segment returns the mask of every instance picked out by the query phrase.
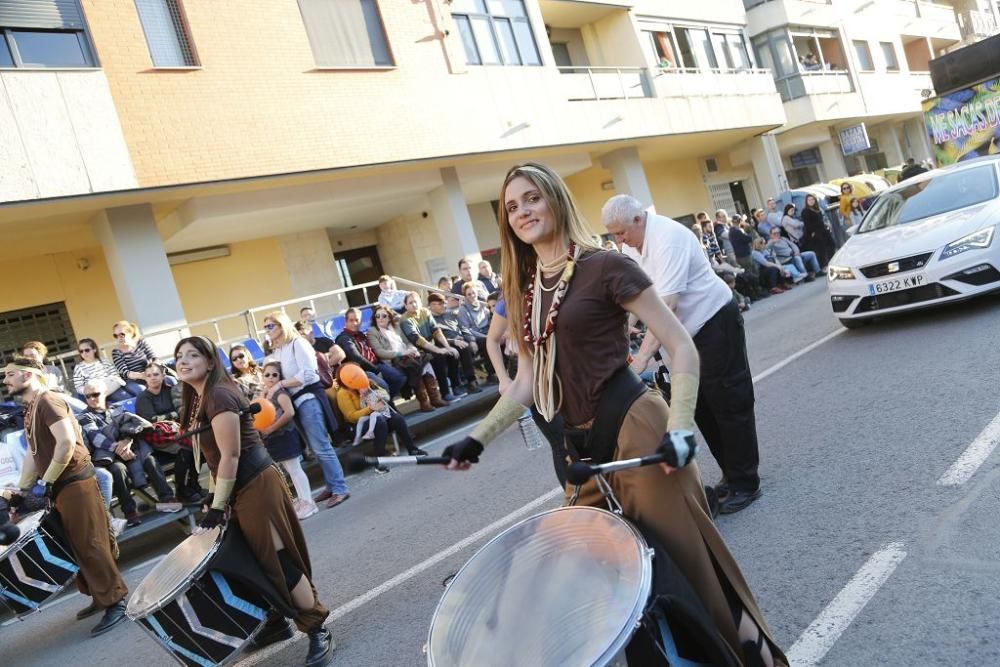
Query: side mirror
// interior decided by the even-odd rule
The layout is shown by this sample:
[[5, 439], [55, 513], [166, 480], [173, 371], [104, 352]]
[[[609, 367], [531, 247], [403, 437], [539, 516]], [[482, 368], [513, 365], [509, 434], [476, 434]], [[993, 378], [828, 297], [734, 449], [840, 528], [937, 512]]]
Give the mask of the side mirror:
[[859, 225], [856, 224], [851, 226], [846, 230], [846, 235], [849, 237], [853, 235], [857, 230], [859, 226]]

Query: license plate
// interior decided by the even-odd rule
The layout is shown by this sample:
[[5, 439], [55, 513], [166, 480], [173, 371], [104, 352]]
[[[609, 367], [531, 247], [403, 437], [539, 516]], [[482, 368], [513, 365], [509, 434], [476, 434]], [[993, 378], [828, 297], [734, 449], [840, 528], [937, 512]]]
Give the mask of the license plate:
[[917, 287], [926, 283], [926, 278], [924, 274], [917, 274], [912, 276], [886, 280], [869, 284], [869, 291], [870, 295], [878, 295], [897, 291]]

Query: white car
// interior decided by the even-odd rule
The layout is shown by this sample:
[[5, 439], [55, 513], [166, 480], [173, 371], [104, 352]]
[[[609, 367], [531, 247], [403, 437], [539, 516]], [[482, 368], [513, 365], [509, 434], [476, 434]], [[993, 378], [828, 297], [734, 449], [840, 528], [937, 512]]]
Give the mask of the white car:
[[1000, 159], [1000, 155], [974, 159], [925, 173], [902, 182], [881, 193], [851, 237], [830, 261], [828, 268], [828, 286], [834, 315], [848, 328], [859, 326], [875, 317], [965, 299], [1000, 288], [1000, 240], [995, 239], [1000, 221]]

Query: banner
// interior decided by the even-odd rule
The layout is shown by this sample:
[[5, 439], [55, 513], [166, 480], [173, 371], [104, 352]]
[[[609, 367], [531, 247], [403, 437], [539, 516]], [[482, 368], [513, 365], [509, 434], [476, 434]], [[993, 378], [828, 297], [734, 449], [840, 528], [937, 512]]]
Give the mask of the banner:
[[939, 165], [949, 164], [982, 156], [1000, 153], [1000, 78], [995, 78], [963, 90], [957, 91], [923, 102], [924, 119], [929, 138], [934, 148], [935, 158]]
[[0, 441], [0, 487], [13, 487], [18, 485], [24, 457], [26, 452], [26, 443], [23, 430], [5, 435]]
[[860, 124], [848, 127], [839, 131], [840, 141], [843, 155], [848, 156], [867, 150], [872, 147], [864, 122]]

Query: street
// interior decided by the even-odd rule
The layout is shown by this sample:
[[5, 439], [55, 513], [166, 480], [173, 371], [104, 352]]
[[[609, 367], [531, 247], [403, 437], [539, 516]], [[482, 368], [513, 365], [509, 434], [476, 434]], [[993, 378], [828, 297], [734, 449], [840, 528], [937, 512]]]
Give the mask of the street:
[[[1000, 435], [998, 388], [1000, 297], [990, 297], [944, 309], [926, 311], [847, 332], [832, 317], [824, 280], [756, 304], [746, 315], [751, 367], [755, 376], [763, 497], [745, 511], [716, 520], [779, 642], [796, 665], [1000, 665], [1000, 618], [994, 609], [1000, 596], [1000, 454], [990, 449]], [[422, 649], [443, 582], [485, 541], [516, 520], [560, 503], [548, 449], [526, 451], [515, 427], [487, 449], [481, 463], [465, 474], [425, 468], [399, 469], [377, 479], [371, 471], [351, 478], [352, 499], [304, 522], [318, 591], [333, 613], [328, 624], [338, 645], [332, 664], [342, 667], [425, 665]], [[22, 665], [169, 665], [172, 659], [132, 622], [97, 640], [87, 636], [97, 617], [78, 623], [73, 615], [88, 602], [76, 594], [65, 596], [40, 614], [0, 627], [3, 663]], [[180, 535], [168, 529], [123, 550], [121, 567], [132, 589]], [[302, 665], [306, 641], [301, 637], [250, 656], [241, 664]], [[720, 475], [706, 447], [698, 456], [705, 483], [714, 484]], [[472, 426], [468, 422], [428, 446], [433, 455]]]

